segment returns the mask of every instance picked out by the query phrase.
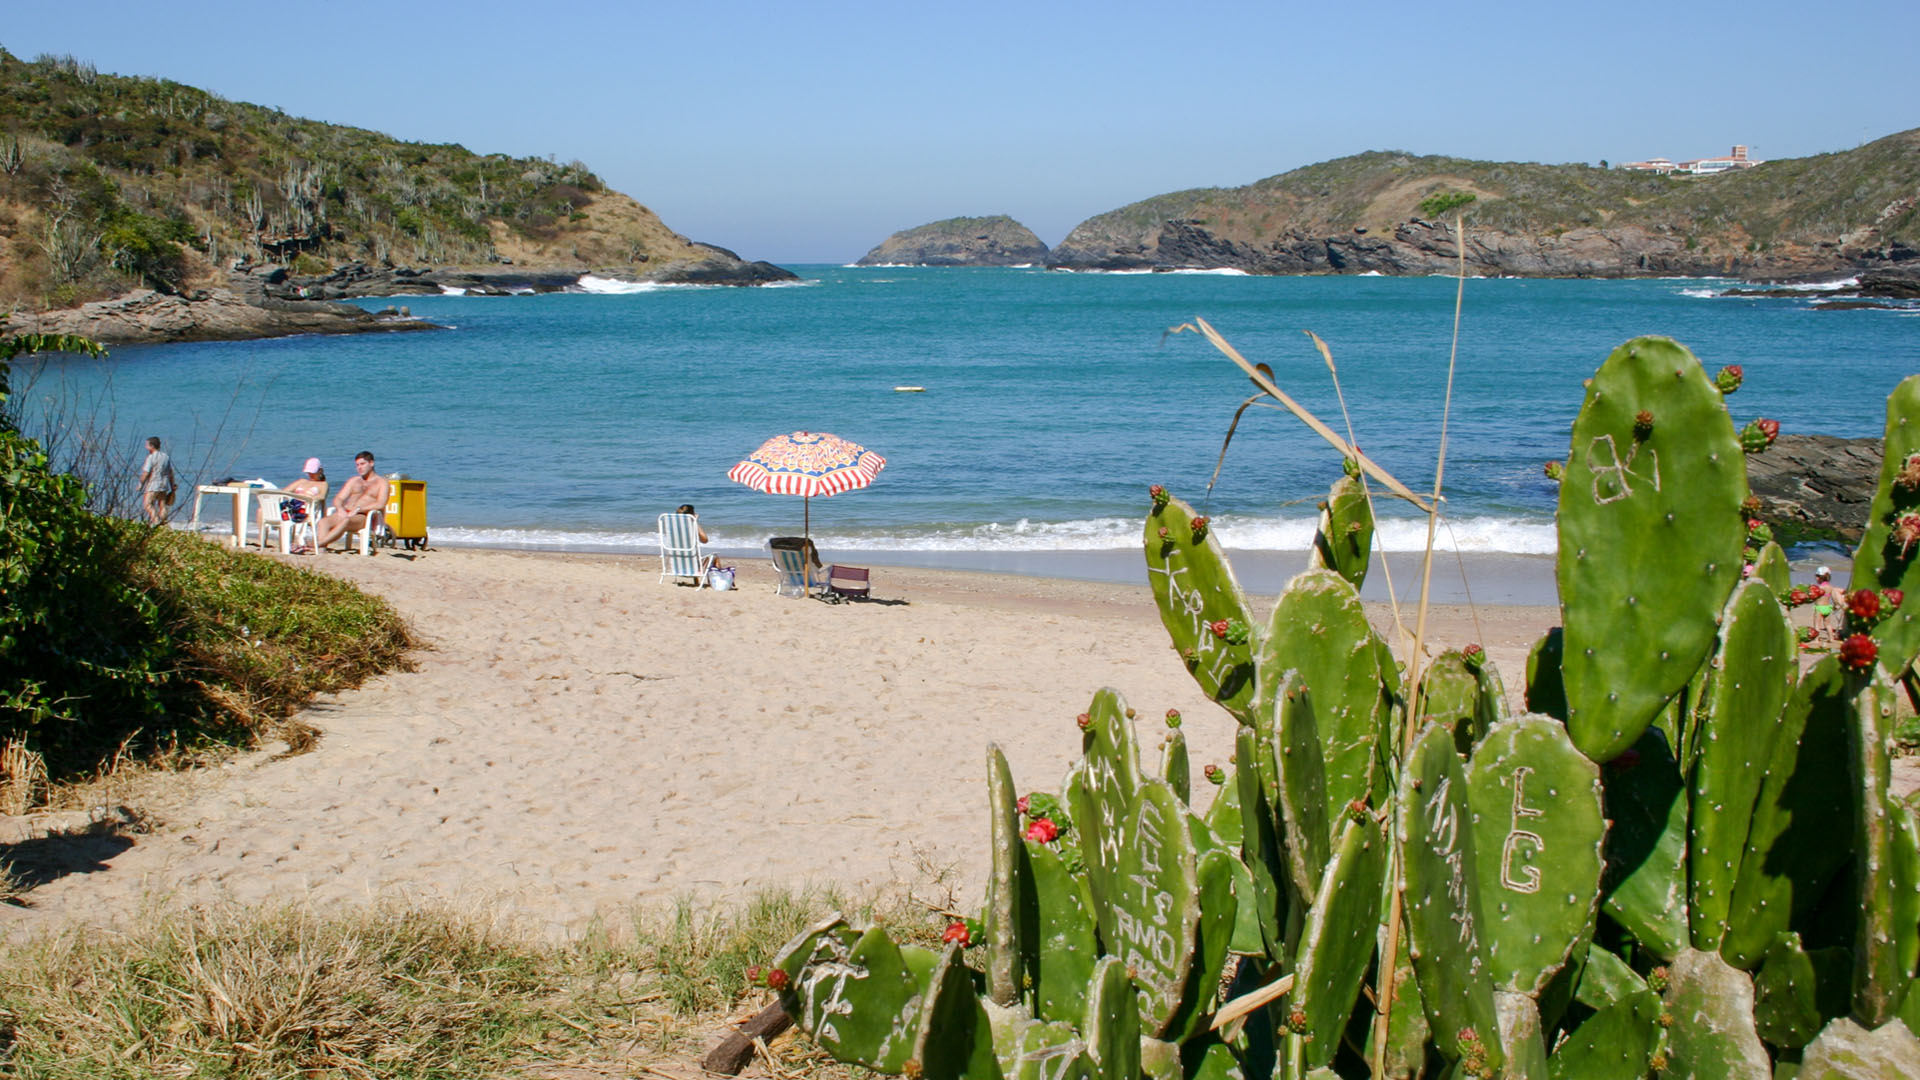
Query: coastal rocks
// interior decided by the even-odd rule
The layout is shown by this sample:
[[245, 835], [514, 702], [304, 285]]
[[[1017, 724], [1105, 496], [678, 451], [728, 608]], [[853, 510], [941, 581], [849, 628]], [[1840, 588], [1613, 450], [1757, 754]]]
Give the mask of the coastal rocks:
[[1883, 455], [1880, 438], [1845, 439], [1832, 436], [1785, 434], [1764, 453], [1747, 456], [1750, 492], [1761, 501], [1760, 517], [1770, 524], [1782, 540], [1837, 539], [1850, 544], [1859, 541], [1875, 489]]
[[688, 254], [640, 268], [630, 265], [604, 269], [586, 265], [521, 267], [505, 264], [482, 267], [426, 268], [377, 266], [356, 262], [341, 265], [322, 275], [294, 276], [277, 264], [244, 267], [233, 274], [237, 287], [280, 300], [338, 300], [351, 298], [444, 294], [457, 291], [472, 296], [500, 296], [577, 291], [582, 277], [591, 275], [633, 283], [692, 284], [751, 286], [798, 279], [792, 272], [764, 261], [748, 262], [722, 247], [694, 242], [687, 247]]
[[858, 260], [856, 265], [987, 266], [1039, 265], [1048, 261], [1049, 249], [1030, 229], [1004, 214], [987, 217], [955, 217], [895, 233]]
[[233, 289], [215, 289], [185, 297], [141, 289], [110, 300], [93, 302], [75, 308], [16, 315], [8, 326], [15, 333], [75, 334], [109, 345], [257, 339], [310, 333], [337, 334], [440, 329], [436, 324], [407, 316], [372, 313], [353, 305], [315, 301], [291, 301], [265, 296], [253, 298]]

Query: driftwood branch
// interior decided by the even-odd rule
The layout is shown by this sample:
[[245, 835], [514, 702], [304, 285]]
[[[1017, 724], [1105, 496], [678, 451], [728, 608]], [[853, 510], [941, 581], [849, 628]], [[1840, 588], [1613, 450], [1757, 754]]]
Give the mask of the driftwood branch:
[[702, 1067], [706, 1072], [724, 1075], [737, 1075], [754, 1057], [756, 1040], [771, 1041], [794, 1023], [777, 999], [742, 1026], [733, 1029], [702, 1061]]

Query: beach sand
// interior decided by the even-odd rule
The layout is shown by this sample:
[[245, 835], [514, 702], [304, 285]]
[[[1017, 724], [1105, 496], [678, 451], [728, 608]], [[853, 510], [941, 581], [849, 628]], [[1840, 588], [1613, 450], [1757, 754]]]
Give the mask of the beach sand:
[[[318, 905], [386, 898], [490, 902], [542, 932], [563, 937], [634, 901], [741, 898], [760, 885], [835, 884], [851, 893], [908, 888], [976, 905], [986, 869], [985, 750], [998, 742], [1021, 790], [1055, 791], [1080, 746], [1075, 720], [1099, 687], [1114, 686], [1138, 712], [1145, 748], [1158, 745], [1167, 708], [1181, 710], [1196, 772], [1230, 754], [1233, 720], [1202, 696], [1172, 649], [1145, 587], [948, 570], [875, 568], [873, 602], [832, 604], [775, 596], [767, 563], [741, 563], [739, 589], [722, 593], [660, 583], [655, 558], [450, 549], [309, 560], [390, 599], [427, 641], [413, 672], [387, 674], [354, 691], [320, 700], [301, 717], [323, 733], [309, 753], [252, 752], [145, 807], [154, 831], [112, 839], [93, 860], [31, 892], [32, 907], [0, 914], [15, 935], [69, 917], [103, 921], [137, 914], [147, 902], [308, 900]], [[1528, 646], [1558, 617], [1553, 607], [1480, 607], [1477, 614], [1452, 606], [1435, 609], [1429, 636], [1438, 648], [1481, 639], [1517, 696]], [[36, 819], [9, 819], [0, 843], [26, 838]]]

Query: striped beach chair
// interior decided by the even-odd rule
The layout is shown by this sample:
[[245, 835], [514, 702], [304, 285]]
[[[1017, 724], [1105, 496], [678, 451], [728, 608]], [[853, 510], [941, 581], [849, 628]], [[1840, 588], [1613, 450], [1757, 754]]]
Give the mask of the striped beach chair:
[[658, 532], [662, 558], [661, 581], [691, 577], [696, 588], [707, 585], [707, 574], [713, 564], [713, 556], [703, 554], [695, 517], [687, 514], [667, 513], [658, 517]]

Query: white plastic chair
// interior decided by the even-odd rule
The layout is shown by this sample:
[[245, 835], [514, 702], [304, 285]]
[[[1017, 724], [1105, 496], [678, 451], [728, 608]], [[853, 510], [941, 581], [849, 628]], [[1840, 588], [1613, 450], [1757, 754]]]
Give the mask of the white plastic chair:
[[[269, 532], [278, 533], [279, 548], [282, 554], [290, 553], [295, 543], [303, 539], [310, 547], [315, 541], [315, 524], [324, 511], [324, 499], [276, 489], [260, 492], [257, 496], [258, 517], [256, 542], [264, 551]], [[280, 506], [281, 500], [288, 498], [299, 499], [307, 506], [307, 520], [298, 522], [287, 519]]]
[[707, 585], [707, 574], [713, 565], [714, 557], [703, 553], [696, 519], [693, 515], [673, 513], [659, 515], [657, 526], [661, 551], [662, 566], [660, 580], [692, 578], [696, 588]]

